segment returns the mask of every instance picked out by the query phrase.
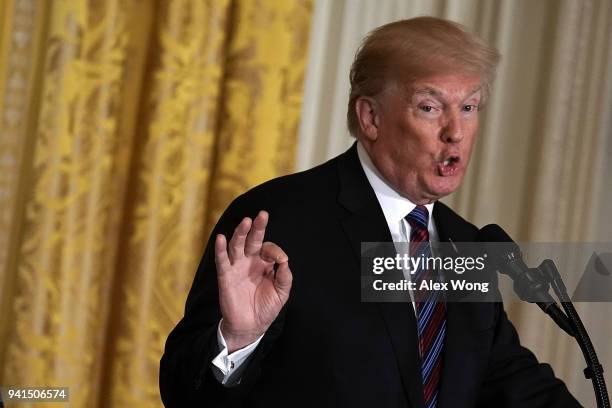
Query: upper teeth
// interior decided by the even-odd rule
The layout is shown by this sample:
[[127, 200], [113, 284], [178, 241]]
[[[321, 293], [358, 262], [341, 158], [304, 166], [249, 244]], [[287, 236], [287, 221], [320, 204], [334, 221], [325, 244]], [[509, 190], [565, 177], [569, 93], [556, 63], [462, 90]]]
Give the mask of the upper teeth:
[[450, 164], [450, 159], [445, 159], [443, 163], [445, 166]]

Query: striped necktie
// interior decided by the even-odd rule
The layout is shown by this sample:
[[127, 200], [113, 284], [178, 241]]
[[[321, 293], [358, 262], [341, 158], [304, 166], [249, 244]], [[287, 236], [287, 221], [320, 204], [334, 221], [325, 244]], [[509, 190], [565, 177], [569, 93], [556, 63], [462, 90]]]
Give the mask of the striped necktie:
[[[446, 304], [438, 299], [440, 295], [434, 291], [414, 291], [418, 327], [419, 347], [421, 359], [422, 376], [424, 391], [425, 408], [435, 408], [437, 403], [438, 391], [441, 374], [443, 349], [446, 329]], [[431, 248], [429, 242], [428, 223], [429, 213], [425, 206], [419, 205], [405, 217], [411, 227], [410, 240], [410, 256], [428, 258], [431, 254]], [[435, 272], [421, 267], [411, 276], [416, 285], [417, 290], [423, 280], [437, 281]]]

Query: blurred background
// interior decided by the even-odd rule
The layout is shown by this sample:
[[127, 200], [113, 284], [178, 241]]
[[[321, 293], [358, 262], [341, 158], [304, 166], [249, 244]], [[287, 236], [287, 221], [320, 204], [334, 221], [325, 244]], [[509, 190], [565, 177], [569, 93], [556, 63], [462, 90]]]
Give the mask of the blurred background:
[[[167, 335], [182, 315], [185, 298], [212, 226], [231, 199], [269, 178], [314, 166], [343, 151], [352, 143], [345, 126], [349, 66], [362, 36], [373, 28], [390, 21], [426, 14], [459, 21], [497, 47], [503, 55], [493, 92], [484, 113], [479, 140], [463, 187], [444, 201], [475, 224], [499, 223], [518, 241], [612, 241], [612, 2], [605, 0], [378, 0], [1, 0], [0, 5], [0, 385], [70, 386], [70, 407], [161, 407], [158, 388], [159, 361]], [[524, 342], [556, 371], [585, 406], [594, 406], [592, 388], [581, 372], [585, 365], [577, 346], [533, 305], [513, 303], [506, 306]], [[612, 368], [612, 303], [584, 303], [577, 305], [608, 373]]]

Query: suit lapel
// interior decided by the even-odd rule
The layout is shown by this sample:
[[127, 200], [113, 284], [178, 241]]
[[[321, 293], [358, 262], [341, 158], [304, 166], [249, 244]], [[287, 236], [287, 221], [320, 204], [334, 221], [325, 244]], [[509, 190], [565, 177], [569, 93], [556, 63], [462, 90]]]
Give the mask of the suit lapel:
[[[393, 242], [385, 218], [374, 192], [369, 183], [358, 160], [356, 143], [341, 158], [338, 165], [340, 187], [338, 201], [346, 211], [340, 221], [359, 264], [361, 262], [361, 242]], [[378, 303], [378, 307], [386, 326], [388, 335], [393, 347], [405, 393], [412, 407], [419, 408], [424, 407], [423, 394], [415, 315], [411, 302], [400, 302], [398, 303]]]

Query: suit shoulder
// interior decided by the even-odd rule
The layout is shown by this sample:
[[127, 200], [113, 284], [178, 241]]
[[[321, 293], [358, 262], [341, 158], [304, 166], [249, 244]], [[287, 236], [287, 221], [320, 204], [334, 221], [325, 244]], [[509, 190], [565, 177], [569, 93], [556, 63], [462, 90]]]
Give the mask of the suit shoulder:
[[261, 184], [246, 192], [245, 195], [252, 194], [281, 194], [285, 195], [289, 193], [297, 194], [310, 192], [314, 190], [321, 192], [321, 188], [329, 187], [337, 184], [336, 167], [338, 158], [336, 157], [324, 163], [307, 170], [275, 178]]
[[242, 212], [251, 209], [268, 209], [283, 207], [302, 207], [310, 203], [319, 202], [336, 197], [338, 181], [337, 174], [337, 166], [338, 156], [324, 163], [307, 170], [274, 178], [252, 188], [237, 197], [229, 206], [228, 210], [235, 208]]

